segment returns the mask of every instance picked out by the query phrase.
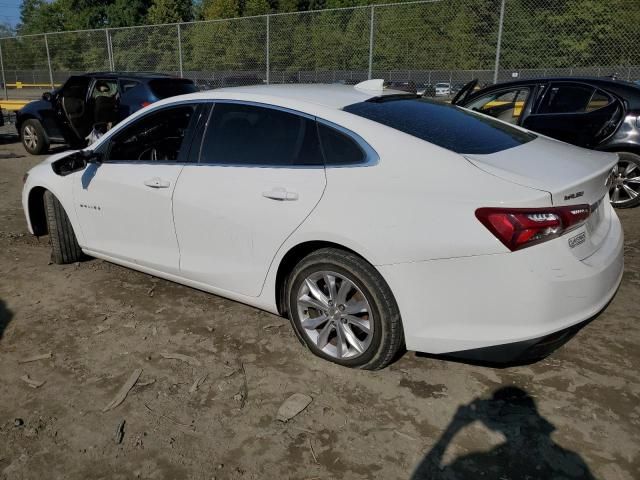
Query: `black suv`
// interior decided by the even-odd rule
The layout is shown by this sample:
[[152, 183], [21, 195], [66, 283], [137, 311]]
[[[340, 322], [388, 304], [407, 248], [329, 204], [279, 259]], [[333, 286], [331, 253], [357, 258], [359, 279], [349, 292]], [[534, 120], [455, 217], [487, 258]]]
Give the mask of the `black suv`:
[[153, 73], [95, 72], [70, 77], [59, 89], [43, 94], [42, 99], [25, 105], [16, 115], [16, 127], [25, 148], [31, 154], [44, 154], [52, 143], [63, 143], [75, 148], [82, 148], [87, 144], [86, 138], [95, 128], [105, 130], [147, 105], [161, 99], [182, 94], [196, 92], [197, 88], [191, 80]]
[[477, 81], [473, 81], [463, 87], [451, 102], [455, 104], [566, 142], [592, 149], [619, 153], [619, 160], [611, 180], [610, 196], [613, 207], [626, 208], [640, 206], [640, 87], [633, 83], [605, 78], [549, 78], [525, 80], [496, 84], [479, 90], [475, 89]]

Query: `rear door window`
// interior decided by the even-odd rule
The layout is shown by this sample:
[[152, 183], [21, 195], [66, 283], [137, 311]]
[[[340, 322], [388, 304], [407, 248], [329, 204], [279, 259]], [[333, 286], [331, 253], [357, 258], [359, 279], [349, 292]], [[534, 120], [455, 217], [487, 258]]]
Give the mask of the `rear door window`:
[[552, 84], [547, 90], [538, 109], [538, 114], [573, 113], [581, 113], [586, 111], [594, 92], [594, 88], [586, 86], [574, 84]]
[[323, 164], [315, 121], [307, 117], [273, 108], [236, 103], [216, 103], [213, 108], [201, 150], [200, 162], [221, 165], [252, 166], [314, 166]]
[[463, 108], [419, 98], [390, 98], [378, 97], [371, 100], [350, 105], [344, 108], [345, 111], [382, 124], [457, 153], [470, 154], [490, 154], [521, 145], [535, 139], [536, 135], [523, 131], [499, 121], [473, 112]]
[[155, 79], [149, 81], [149, 86], [153, 94], [159, 99], [167, 98], [173, 96], [197, 92], [198, 90], [192, 81], [187, 79], [171, 78], [167, 78], [165, 79]]
[[527, 88], [519, 87], [519, 88], [496, 92], [481, 97], [470, 102], [466, 107], [473, 110], [513, 124], [517, 124], [528, 99], [530, 90]]
[[591, 112], [599, 109], [604, 107], [608, 105], [613, 101], [612, 97], [607, 94], [601, 90], [596, 90], [590, 100], [586, 108], [586, 112]]

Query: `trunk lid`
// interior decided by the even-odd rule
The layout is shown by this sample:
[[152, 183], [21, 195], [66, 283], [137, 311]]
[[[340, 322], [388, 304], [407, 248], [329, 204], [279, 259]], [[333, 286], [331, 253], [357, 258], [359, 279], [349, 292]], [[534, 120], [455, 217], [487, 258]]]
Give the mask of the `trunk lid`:
[[544, 137], [539, 138], [520, 146], [487, 155], [464, 155], [467, 159], [480, 169], [508, 181], [524, 186], [548, 192], [553, 206], [588, 204], [591, 208], [591, 214], [587, 221], [579, 228], [566, 234], [568, 248], [581, 260], [593, 254], [605, 240], [610, 224], [610, 208], [608, 194], [610, 173], [619, 158], [614, 154], [584, 149]]
[[585, 204], [592, 205], [601, 200], [608, 192], [608, 179], [612, 169], [617, 162], [617, 154], [608, 153], [585, 149], [544, 137], [539, 138], [517, 147], [486, 155], [465, 155], [475, 166], [491, 174], [517, 184], [548, 192], [554, 206]]

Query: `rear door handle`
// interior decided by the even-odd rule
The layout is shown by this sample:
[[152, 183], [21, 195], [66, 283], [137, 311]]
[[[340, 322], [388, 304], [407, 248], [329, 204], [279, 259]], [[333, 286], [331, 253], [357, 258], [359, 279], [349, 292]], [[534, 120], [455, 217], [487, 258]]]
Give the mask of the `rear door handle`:
[[162, 179], [158, 177], [154, 177], [152, 178], [144, 181], [144, 185], [153, 188], [167, 188], [171, 185], [169, 181], [162, 180]]
[[263, 197], [275, 200], [284, 201], [293, 201], [298, 200], [299, 196], [296, 192], [287, 191], [285, 188], [280, 187], [276, 187], [269, 191], [262, 192]]

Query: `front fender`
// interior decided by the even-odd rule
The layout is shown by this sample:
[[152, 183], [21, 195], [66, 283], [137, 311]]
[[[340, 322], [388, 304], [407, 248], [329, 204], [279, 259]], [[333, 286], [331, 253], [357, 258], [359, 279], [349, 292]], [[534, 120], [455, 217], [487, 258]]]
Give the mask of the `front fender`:
[[53, 155], [31, 169], [28, 173], [22, 192], [22, 205], [29, 232], [34, 235], [34, 230], [30, 216], [29, 205], [29, 198], [33, 191], [38, 188], [42, 188], [53, 193], [62, 205], [70, 221], [77, 238], [78, 242], [81, 246], [85, 244], [82, 231], [74, 204], [73, 189], [73, 183], [82, 172], [78, 172], [64, 177], [56, 175], [51, 168], [51, 163], [72, 153], [74, 151], [68, 151]]

